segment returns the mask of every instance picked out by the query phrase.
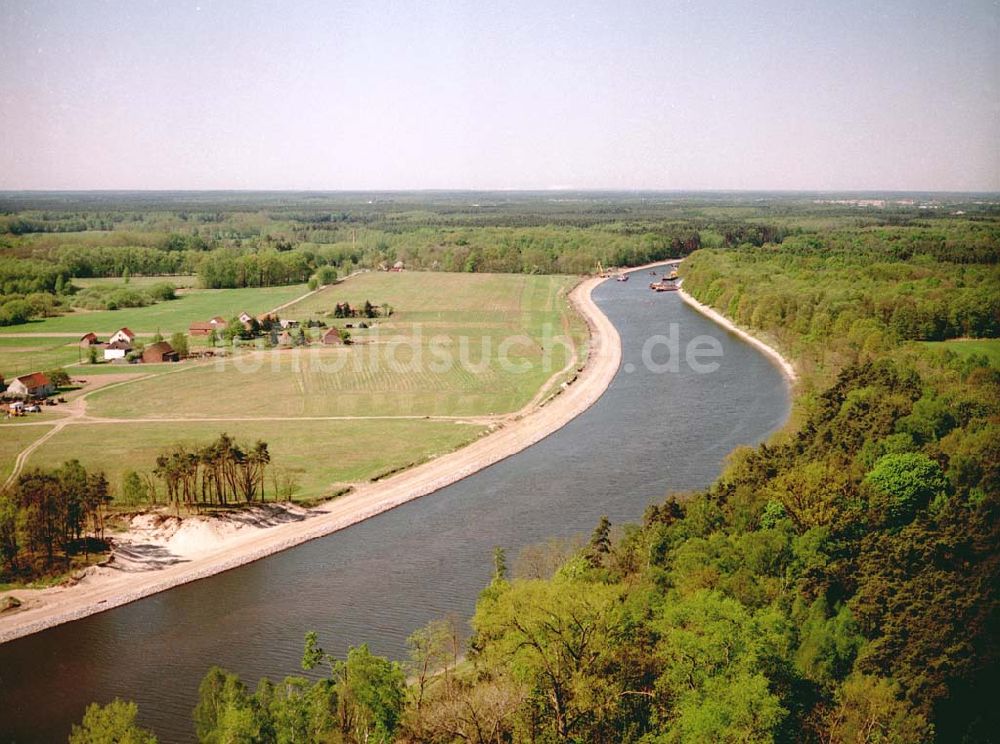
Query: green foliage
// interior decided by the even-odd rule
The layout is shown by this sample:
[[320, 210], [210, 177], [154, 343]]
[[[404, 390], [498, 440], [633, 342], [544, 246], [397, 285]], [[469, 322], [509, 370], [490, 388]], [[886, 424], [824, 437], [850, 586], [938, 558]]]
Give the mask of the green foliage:
[[147, 499], [147, 490], [139, 474], [134, 471], [130, 470], [124, 473], [122, 478], [121, 495], [120, 497], [123, 504], [132, 506], [140, 504]]
[[170, 339], [170, 347], [182, 358], [183, 358], [189, 355], [189, 349], [188, 338], [186, 334], [182, 332], [175, 332]]
[[252, 695], [237, 676], [217, 667], [210, 669], [200, 684], [198, 704], [193, 713], [197, 738], [202, 742], [225, 742], [240, 741], [291, 744], [296, 742], [337, 741], [347, 744], [388, 743], [393, 741], [400, 724], [405, 702], [405, 679], [400, 665], [371, 654], [366, 646], [350, 649], [344, 662], [322, 651], [315, 633], [309, 632], [306, 637], [302, 666], [308, 670], [328, 663], [331, 677], [314, 682], [293, 675], [276, 684], [264, 678]]
[[0, 566], [0, 577], [31, 580], [53, 568], [57, 555], [62, 558], [63, 566], [68, 567], [74, 555], [91, 550], [91, 538], [103, 544], [103, 510], [110, 500], [109, 485], [103, 473], [89, 473], [75, 459], [54, 470], [31, 469], [20, 475], [9, 493], [3, 495], [4, 508], [1, 513], [4, 517], [0, 532], [3, 562]]
[[933, 740], [934, 729], [921, 714], [915, 711], [900, 698], [898, 685], [886, 679], [862, 675], [853, 675], [837, 691], [834, 710], [830, 713], [828, 721], [830, 740], [838, 742], [878, 742], [888, 744], [922, 744]]
[[938, 463], [921, 453], [888, 454], [879, 460], [865, 478], [865, 483], [873, 489], [872, 507], [883, 513], [886, 525], [899, 526], [912, 520], [918, 510], [927, 506], [931, 501], [946, 496], [948, 483]]
[[821, 597], [816, 599], [799, 625], [799, 646], [795, 653], [795, 664], [806, 678], [832, 689], [849, 673], [863, 641], [850, 609], [844, 605], [831, 615], [825, 598]]
[[116, 700], [105, 706], [101, 706], [95, 703], [88, 706], [81, 724], [73, 726], [69, 739], [69, 744], [156, 744], [157, 738], [149, 731], [137, 725], [138, 707], [135, 703]]
[[57, 368], [48, 371], [45, 373], [49, 380], [55, 387], [60, 388], [68, 387], [71, 383], [70, 375], [62, 368]]

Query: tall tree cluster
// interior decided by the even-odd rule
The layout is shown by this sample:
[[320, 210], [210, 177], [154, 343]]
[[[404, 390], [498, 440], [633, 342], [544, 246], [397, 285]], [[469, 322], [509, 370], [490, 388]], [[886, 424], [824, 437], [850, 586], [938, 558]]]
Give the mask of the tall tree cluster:
[[191, 448], [182, 444], [175, 445], [158, 455], [153, 475], [164, 483], [168, 502], [195, 506], [201, 504], [225, 505], [242, 501], [247, 503], [264, 499], [266, 470], [271, 461], [267, 443], [259, 440], [252, 445], [241, 445], [227, 434], [221, 434], [217, 440], [199, 448]]
[[89, 473], [78, 461], [73, 460], [54, 470], [32, 469], [20, 475], [12, 488], [0, 494], [0, 554], [3, 578], [30, 578], [58, 566], [68, 566], [74, 554], [90, 552], [94, 540], [99, 545], [103, 544], [105, 508], [111, 499], [108, 481], [102, 472]]

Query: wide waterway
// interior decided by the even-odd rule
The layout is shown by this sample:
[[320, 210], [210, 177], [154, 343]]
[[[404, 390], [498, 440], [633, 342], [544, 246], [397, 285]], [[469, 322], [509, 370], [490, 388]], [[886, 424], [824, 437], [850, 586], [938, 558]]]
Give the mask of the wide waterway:
[[[303, 635], [316, 629], [326, 649], [340, 653], [364, 641], [376, 652], [403, 660], [407, 635], [428, 621], [451, 613], [471, 617], [478, 591], [490, 580], [493, 547], [504, 546], [512, 559], [521, 547], [553, 537], [589, 533], [603, 513], [616, 524], [639, 521], [646, 505], [670, 492], [704, 488], [718, 475], [724, 458], [735, 446], [760, 442], [786, 421], [790, 404], [788, 387], [779, 370], [757, 350], [685, 305], [676, 293], [652, 294], [645, 272], [635, 272], [629, 282], [604, 282], [592, 297], [620, 331], [623, 363], [609, 389], [591, 409], [545, 440], [458, 483], [342, 531], [223, 574], [185, 585], [113, 610], [0, 645], [0, 742], [63, 741], [88, 702], [124, 698], [140, 704], [142, 722], [154, 728], [163, 742], [193, 741], [192, 712], [200, 679], [212, 663], [237, 671], [252, 688], [259, 677], [299, 673]], [[697, 372], [683, 360], [686, 344], [701, 334], [719, 340], [721, 357], [699, 357], [699, 364], [719, 363], [714, 373]], [[645, 345], [656, 363], [666, 363], [668, 344], [648, 342], [654, 336], [670, 337], [677, 330], [681, 359], [676, 371], [651, 369], [642, 359]]]

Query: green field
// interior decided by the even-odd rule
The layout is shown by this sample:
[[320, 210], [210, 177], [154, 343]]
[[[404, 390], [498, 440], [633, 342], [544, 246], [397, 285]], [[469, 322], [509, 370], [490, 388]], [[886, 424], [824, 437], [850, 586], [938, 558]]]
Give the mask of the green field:
[[191, 322], [204, 321], [217, 315], [229, 318], [243, 311], [256, 315], [263, 313], [308, 292], [305, 284], [279, 287], [211, 290], [194, 290], [181, 294], [177, 299], [140, 308], [129, 308], [112, 311], [76, 311], [62, 316], [35, 321], [3, 329], [4, 334], [32, 334], [43, 333], [82, 334], [93, 331], [104, 337], [125, 325], [138, 333], [155, 333], [158, 329], [165, 335], [179, 331], [186, 331]]
[[0, 373], [8, 381], [17, 376], [64, 366], [78, 362], [81, 353], [76, 340], [63, 338], [9, 337], [0, 337]]
[[[114, 418], [236, 416], [477, 416], [513, 412], [528, 403], [544, 384], [567, 364], [573, 352], [551, 337], [568, 332], [577, 345], [585, 339], [585, 326], [569, 308], [566, 292], [578, 281], [574, 277], [554, 276], [371, 273], [330, 288], [285, 311], [286, 317], [317, 317], [340, 300], [361, 304], [367, 296], [377, 303], [388, 302], [396, 309], [391, 318], [356, 336], [358, 343], [348, 347], [246, 352], [228, 360], [192, 368], [182, 374], [136, 382], [127, 387], [95, 392], [88, 401], [91, 415]], [[507, 338], [524, 335], [501, 356]]]
[[[45, 434], [52, 427], [44, 426], [30, 426], [18, 425], [14, 422], [6, 423], [0, 424], [0, 486], [5, 482], [11, 471], [18, 454], [36, 440]], [[18, 419], [19, 422], [26, 419]]]
[[924, 346], [937, 350], [948, 350], [963, 358], [975, 355], [982, 355], [988, 357], [992, 366], [1000, 366], [1000, 339], [959, 339], [940, 342], [922, 342]]
[[[452, 450], [477, 438], [484, 431], [483, 427], [461, 423], [414, 420], [390, 421], [306, 421], [161, 424], [84, 424], [67, 426], [32, 454], [26, 466], [54, 467], [69, 459], [78, 459], [86, 467], [105, 471], [116, 493], [120, 490], [122, 475], [128, 469], [146, 473], [153, 469], [157, 454], [176, 443], [203, 445], [226, 431], [240, 442], [252, 443], [260, 438], [268, 443], [273, 463], [283, 473], [291, 474], [299, 484], [298, 498], [316, 498], [334, 492], [343, 484], [362, 481]], [[0, 459], [8, 468], [18, 450], [32, 441], [22, 427], [15, 434], [23, 439], [7, 444], [8, 429], [0, 431], [0, 441], [3, 447]], [[35, 436], [41, 436], [43, 427], [31, 427]], [[267, 489], [272, 487], [268, 478]]]

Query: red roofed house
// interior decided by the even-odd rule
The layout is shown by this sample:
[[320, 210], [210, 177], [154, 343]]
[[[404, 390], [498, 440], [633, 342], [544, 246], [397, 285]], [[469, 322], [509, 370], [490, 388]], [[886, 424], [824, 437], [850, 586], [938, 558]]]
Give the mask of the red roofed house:
[[325, 345], [342, 345], [343, 341], [337, 328], [331, 328], [322, 335], [321, 342]]
[[133, 343], [136, 337], [134, 332], [132, 332], [129, 328], [123, 327], [110, 337], [109, 341], [109, 345], [118, 342], [126, 343], [130, 345]]
[[195, 322], [190, 324], [189, 329], [189, 335], [194, 336], [209, 336], [214, 329], [218, 333], [222, 331], [228, 327], [228, 322], [220, 316], [216, 316], [205, 322]]
[[55, 392], [55, 388], [44, 373], [38, 372], [18, 377], [10, 383], [7, 392], [16, 395], [27, 397], [45, 397]]
[[85, 348], [90, 348], [88, 347], [99, 345], [99, 340], [96, 334], [92, 332], [86, 334], [80, 339], [79, 346]]

